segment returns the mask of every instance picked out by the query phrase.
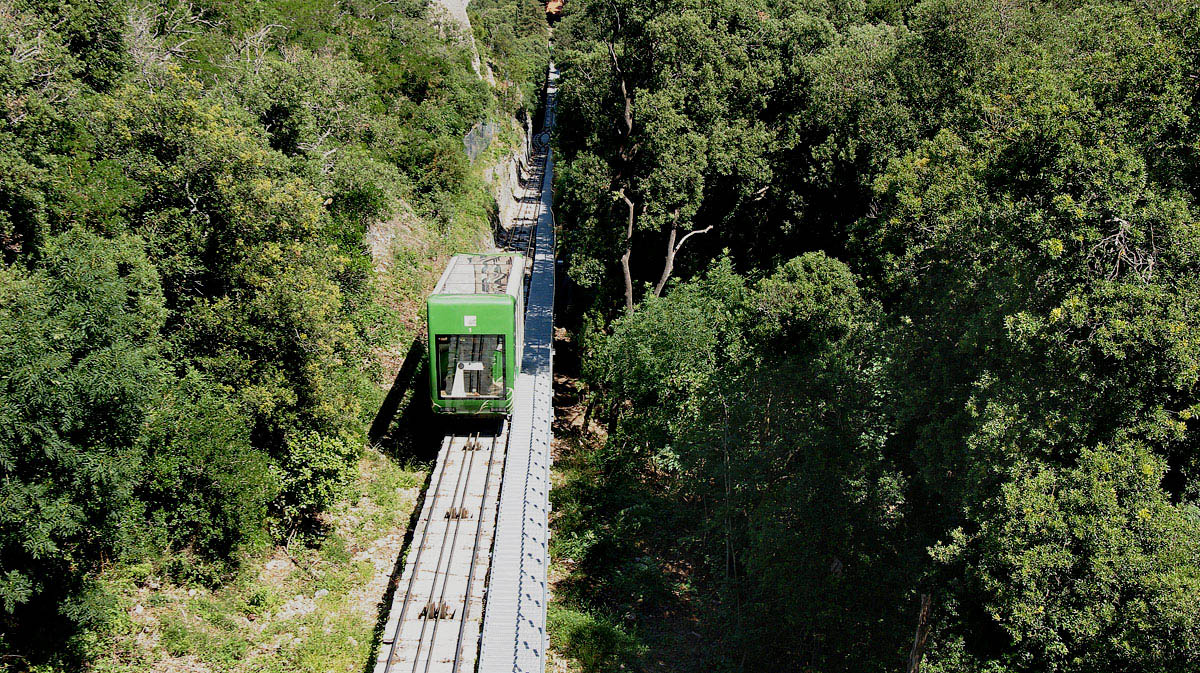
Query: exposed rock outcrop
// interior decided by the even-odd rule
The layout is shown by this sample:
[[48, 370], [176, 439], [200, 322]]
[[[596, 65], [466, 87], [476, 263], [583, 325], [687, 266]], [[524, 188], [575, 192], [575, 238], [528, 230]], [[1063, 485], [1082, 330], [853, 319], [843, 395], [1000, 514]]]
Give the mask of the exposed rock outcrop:
[[[431, 242], [425, 239], [428, 226], [409, 204], [401, 202], [391, 218], [374, 222], [368, 227], [364, 238], [377, 273], [385, 273], [394, 262], [399, 250], [415, 251], [419, 256], [426, 254]], [[531, 149], [532, 127], [527, 118], [520, 121], [511, 118], [508, 122], [519, 139], [518, 147], [482, 170], [482, 177], [489, 186], [497, 207], [496, 218], [492, 225], [499, 223], [507, 227], [519, 206], [515, 196], [521, 192], [521, 183], [528, 177], [528, 165]], [[500, 132], [495, 123], [474, 155], [478, 158]], [[490, 238], [481, 236], [478, 249], [485, 250], [491, 246]]]
[[473, 35], [472, 28], [467, 10], [469, 0], [433, 0], [432, 6], [436, 12], [440, 10], [443, 19], [441, 23], [444, 28], [454, 28], [458, 38], [468, 45], [472, 56], [472, 66], [478, 76], [487, 80], [491, 85], [495, 87], [495, 79], [490, 67], [481, 61]]
[[519, 206], [516, 196], [522, 192], [521, 184], [528, 176], [532, 131], [527, 119], [523, 126], [515, 120], [511, 121], [518, 133], [520, 140], [519, 148], [504, 157], [498, 162], [484, 169], [483, 174], [485, 180], [491, 187], [492, 195], [497, 205], [497, 217], [501, 226], [509, 226]]

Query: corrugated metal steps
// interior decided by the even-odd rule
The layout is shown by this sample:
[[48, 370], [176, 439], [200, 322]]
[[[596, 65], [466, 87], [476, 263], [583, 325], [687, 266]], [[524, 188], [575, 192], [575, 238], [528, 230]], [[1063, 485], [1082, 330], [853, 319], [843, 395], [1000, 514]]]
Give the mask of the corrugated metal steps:
[[[490, 589], [486, 604], [479, 663], [479, 673], [544, 672], [548, 639], [546, 617], [549, 594], [547, 580], [549, 531], [548, 527], [553, 406], [553, 318], [555, 270], [555, 226], [552, 209], [553, 156], [546, 137], [541, 140], [547, 150], [537, 224], [525, 321], [525, 347], [501, 496], [491, 571]], [[552, 64], [548, 77], [545, 127], [547, 134], [554, 124], [557, 72]]]

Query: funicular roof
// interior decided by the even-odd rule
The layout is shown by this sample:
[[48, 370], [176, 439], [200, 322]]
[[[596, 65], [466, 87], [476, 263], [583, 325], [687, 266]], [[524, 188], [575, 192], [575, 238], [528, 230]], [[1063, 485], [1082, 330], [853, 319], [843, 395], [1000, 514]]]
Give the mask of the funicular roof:
[[523, 271], [523, 258], [510, 254], [460, 254], [452, 258], [435, 289], [433, 294], [503, 294], [515, 292], [514, 279], [519, 279], [521, 274], [513, 271]]

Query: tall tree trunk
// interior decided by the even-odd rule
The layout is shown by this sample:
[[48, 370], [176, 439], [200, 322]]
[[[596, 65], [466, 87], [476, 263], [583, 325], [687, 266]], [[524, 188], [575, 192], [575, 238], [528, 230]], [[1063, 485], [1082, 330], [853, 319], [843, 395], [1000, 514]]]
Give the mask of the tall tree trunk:
[[625, 203], [627, 207], [624, 250], [620, 260], [623, 274], [626, 308], [627, 312], [632, 312], [634, 307], [633, 284], [630, 267], [632, 244], [637, 207], [633, 199], [629, 197], [622, 182], [626, 171], [632, 160], [631, 142], [633, 127], [634, 100], [630, 92], [613, 43], [609, 42], [608, 47], [614, 75], [623, 103], [623, 111], [618, 128], [621, 138], [618, 149], [619, 167], [613, 178], [612, 189]]
[[624, 251], [620, 259], [623, 273], [626, 308], [627, 312], [632, 312], [634, 308], [633, 283], [631, 275], [630, 264], [636, 209], [635, 203], [621, 190], [619, 194], [626, 204], [628, 208], [625, 234]]
[[623, 159], [628, 159], [623, 155], [628, 147], [628, 141], [632, 135], [634, 103], [633, 98], [628, 89], [623, 70], [621, 68], [615, 50], [614, 44], [610, 41], [607, 46], [622, 99], [624, 103], [622, 134], [623, 138], [621, 154]]
[[931, 595], [923, 592], [920, 596], [920, 608], [917, 627], [912, 648], [908, 660], [907, 673], [919, 673], [923, 653], [930, 628], [929, 617], [931, 605]]
[[[654, 296], [660, 296], [673, 271], [674, 263], [678, 253], [689, 238], [697, 234], [707, 233], [713, 228], [711, 225], [705, 228], [689, 232], [676, 242], [678, 235], [678, 227], [673, 218], [671, 229], [668, 237], [667, 246], [662, 273], [653, 290]], [[678, 210], [673, 215], [676, 219], [678, 216]]]
[[722, 451], [724, 490], [725, 546], [726, 580], [733, 592], [735, 600], [735, 622], [740, 633], [742, 626], [742, 603], [741, 588], [737, 581], [737, 570], [736, 551], [733, 544], [732, 533], [732, 493], [730, 471], [729, 444], [729, 408], [727, 403], [723, 405], [722, 426]]
[[676, 241], [678, 233], [678, 226], [673, 222], [668, 235], [663, 269], [659, 279], [653, 289], [654, 296], [661, 296], [661, 293], [673, 270], [675, 256], [677, 251], [676, 245]]

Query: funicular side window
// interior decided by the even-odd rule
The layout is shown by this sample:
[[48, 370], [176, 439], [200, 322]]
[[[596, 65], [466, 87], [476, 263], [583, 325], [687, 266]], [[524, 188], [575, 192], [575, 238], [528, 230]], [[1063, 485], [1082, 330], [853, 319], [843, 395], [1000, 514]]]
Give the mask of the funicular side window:
[[439, 397], [443, 399], [501, 399], [505, 392], [505, 360], [503, 335], [438, 335], [436, 339]]

